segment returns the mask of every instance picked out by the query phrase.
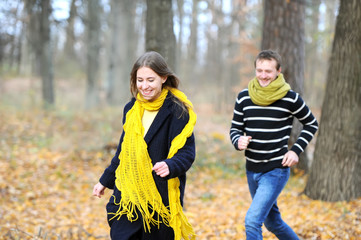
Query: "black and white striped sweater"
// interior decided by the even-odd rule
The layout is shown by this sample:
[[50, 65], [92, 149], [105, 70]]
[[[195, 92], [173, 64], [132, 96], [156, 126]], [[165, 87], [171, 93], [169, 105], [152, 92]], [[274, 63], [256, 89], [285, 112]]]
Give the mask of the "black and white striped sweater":
[[266, 172], [276, 168], [281, 168], [283, 156], [288, 152], [288, 141], [290, 137], [294, 116], [303, 124], [303, 128], [297, 140], [290, 149], [298, 155], [303, 152], [314, 136], [318, 128], [318, 124], [316, 119], [308, 107], [303, 100], [298, 94], [291, 90], [281, 99], [267, 106], [260, 106], [255, 104], [251, 101], [247, 88], [239, 93], [236, 100], [232, 122], [230, 132], [230, 137], [233, 145], [238, 151], [238, 140], [242, 135], [253, 136], [245, 152], [246, 160], [246, 168], [251, 171], [258, 172]]

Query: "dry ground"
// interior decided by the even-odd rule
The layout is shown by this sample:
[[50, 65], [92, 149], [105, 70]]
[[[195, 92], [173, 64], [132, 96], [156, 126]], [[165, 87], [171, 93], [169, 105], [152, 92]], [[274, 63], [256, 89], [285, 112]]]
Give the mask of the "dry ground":
[[[106, 222], [105, 205], [112, 192], [108, 191], [101, 200], [91, 196], [92, 188], [111, 158], [120, 134], [121, 108], [104, 108], [93, 111], [74, 111], [62, 106], [51, 112], [45, 112], [37, 107], [37, 97], [30, 95], [27, 87], [22, 88], [13, 88], [12, 95], [0, 96], [0, 239], [109, 239], [108, 235], [109, 229]], [[250, 200], [245, 177], [243, 157], [241, 153], [234, 151], [228, 140], [228, 123], [232, 113], [220, 114], [214, 113], [210, 106], [197, 105], [196, 110], [199, 116], [196, 130], [197, 152], [197, 160], [188, 175], [185, 204], [186, 213], [200, 240], [245, 239], [244, 230], [244, 219]], [[279, 198], [279, 205], [284, 218], [294, 229], [302, 239], [316, 240], [337, 239], [361, 239], [361, 199], [350, 202], [337, 202], [331, 203], [312, 200], [301, 194], [307, 180], [306, 176], [293, 176]], [[275, 239], [273, 235], [264, 230], [264, 239]], [[25, 100], [18, 99], [17, 94], [27, 94]], [[8, 87], [3, 93], [11, 92]]]

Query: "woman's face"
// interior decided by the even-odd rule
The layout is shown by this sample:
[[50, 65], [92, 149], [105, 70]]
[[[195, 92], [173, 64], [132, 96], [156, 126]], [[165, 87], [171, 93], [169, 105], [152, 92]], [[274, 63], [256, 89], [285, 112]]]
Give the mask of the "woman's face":
[[151, 69], [147, 67], [142, 67], [137, 70], [137, 75], [136, 79], [137, 87], [138, 91], [145, 100], [149, 101], [153, 101], [157, 99], [160, 95], [162, 90], [162, 84], [166, 81], [166, 77], [161, 77]]

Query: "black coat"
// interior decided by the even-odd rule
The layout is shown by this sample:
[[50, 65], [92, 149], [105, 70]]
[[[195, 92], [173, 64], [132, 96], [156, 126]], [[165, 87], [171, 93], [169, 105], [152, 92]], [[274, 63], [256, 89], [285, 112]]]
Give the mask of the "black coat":
[[[195, 140], [193, 134], [188, 138], [184, 146], [170, 159], [166, 159], [173, 139], [179, 134], [187, 123], [189, 118], [189, 114], [181, 114], [182, 110], [179, 105], [173, 102], [169, 93], [144, 138], [148, 146], [149, 155], [152, 160], [153, 166], [156, 162], [165, 161], [169, 167], [170, 173], [167, 177], [163, 178], [157, 175], [153, 172], [153, 177], [159, 192], [162, 197], [164, 205], [169, 206], [168, 195], [168, 185], [167, 180], [171, 178], [178, 177], [180, 181], [180, 199], [182, 206], [186, 181], [186, 172], [191, 166], [195, 158]], [[115, 172], [119, 164], [119, 154], [121, 151], [121, 145], [124, 135], [124, 131], [123, 131], [115, 154], [109, 166], [105, 170], [99, 181], [103, 185], [108, 188], [113, 189], [115, 188]], [[133, 107], [135, 100], [134, 98], [124, 107], [123, 122], [124, 125], [126, 113]], [[120, 200], [118, 195], [117, 202]]]

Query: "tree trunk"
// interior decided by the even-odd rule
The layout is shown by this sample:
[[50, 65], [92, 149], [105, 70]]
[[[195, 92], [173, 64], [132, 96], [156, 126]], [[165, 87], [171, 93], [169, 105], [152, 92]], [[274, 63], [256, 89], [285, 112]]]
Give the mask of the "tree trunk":
[[39, 59], [41, 54], [41, 50], [42, 46], [40, 36], [40, 15], [39, 10], [36, 10], [39, 8], [36, 2], [36, 0], [28, 0], [30, 1], [25, 1], [25, 7], [27, 14], [27, 20], [28, 18], [26, 29], [26, 37], [28, 41], [30, 47], [29, 52], [30, 58], [29, 56], [31, 67], [30, 65], [31, 73], [37, 76], [41, 76], [40, 61], [36, 61], [36, 59]]
[[100, 5], [99, 0], [88, 0], [88, 12], [87, 25], [88, 29], [87, 42], [88, 46], [87, 47], [87, 82], [86, 101], [86, 105], [85, 103], [86, 108], [90, 108], [95, 106], [99, 103], [98, 88], [99, 65], [100, 45], [100, 21], [101, 9]]
[[187, 45], [187, 58], [185, 63], [186, 67], [185, 72], [185, 77], [190, 84], [194, 87], [190, 88], [191, 92], [193, 90], [192, 95], [199, 91], [199, 86], [200, 82], [198, 66], [198, 59], [199, 55], [198, 50], [198, 43], [199, 39], [198, 34], [198, 30], [199, 26], [198, 17], [199, 12], [198, 5], [199, 0], [193, 0], [192, 7], [192, 11], [190, 27], [190, 32], [189, 41]]
[[173, 17], [172, 0], [160, 0], [156, 1], [152, 0], [147, 0], [146, 32], [146, 51], [155, 51], [159, 53], [166, 59], [167, 63], [174, 72], [175, 70], [175, 64], [176, 42], [175, 35], [173, 29]]
[[45, 109], [49, 108], [53, 106], [55, 102], [54, 89], [53, 76], [52, 51], [50, 35], [50, 23], [49, 18], [52, 10], [50, 0], [41, 1], [40, 26], [40, 44], [43, 46], [40, 48], [40, 59], [41, 63], [40, 68], [41, 68], [42, 88], [42, 93]]
[[75, 34], [74, 30], [75, 18], [77, 14], [77, 9], [75, 4], [76, 0], [71, 0], [71, 3], [69, 12], [69, 16], [67, 20], [68, 23], [66, 29], [66, 35], [65, 50], [67, 57], [69, 57], [72, 61], [76, 61], [77, 60], [73, 58], [76, 57], [74, 46], [75, 44]]
[[110, 23], [111, 34], [108, 69], [107, 86], [106, 93], [107, 91], [107, 102], [113, 105], [118, 105], [130, 97], [129, 84], [131, 65], [134, 61], [134, 54], [136, 46], [134, 43], [136, 43], [134, 28], [135, 8], [135, 4], [134, 0], [129, 0], [123, 1], [113, 0], [111, 3]]
[[177, 6], [179, 17], [179, 31], [177, 45], [176, 64], [178, 67], [183, 61], [183, 56], [182, 52], [183, 44], [183, 40], [184, 30], [183, 32], [184, 24], [183, 26], [184, 20], [184, 0], [177, 0]]
[[272, 49], [278, 51], [282, 58], [282, 71], [286, 80], [291, 86], [294, 91], [302, 95], [303, 95], [304, 77], [305, 42], [305, 32], [304, 28], [305, 10], [304, 2], [296, 0], [267, 0], [264, 4], [264, 17], [262, 43], [261, 48], [264, 49]]
[[226, 70], [224, 69], [225, 59], [223, 51], [225, 49], [223, 48], [225, 40], [228, 36], [223, 35], [224, 31], [224, 14], [222, 10], [222, 1], [213, 0], [208, 2], [208, 8], [212, 15], [212, 19], [209, 23], [208, 28], [209, 29], [206, 34], [207, 38], [207, 45], [205, 73], [204, 81], [202, 82], [208, 99], [207, 101], [211, 103], [214, 107], [217, 112], [221, 112], [222, 108], [223, 100], [224, 100], [223, 95], [224, 90], [223, 86], [225, 79], [224, 73]]
[[238, 85], [241, 78], [240, 70], [241, 66], [240, 60], [243, 56], [244, 53], [241, 49], [241, 32], [244, 31], [244, 28], [246, 20], [246, 14], [244, 9], [247, 8], [246, 4], [246, 0], [241, 1], [237, 0], [231, 0], [232, 10], [231, 14], [232, 20], [229, 27], [230, 28], [229, 35], [229, 42], [226, 47], [229, 49], [228, 54], [229, 54], [228, 59], [230, 59], [226, 63], [229, 69], [225, 72], [228, 74], [227, 80], [225, 86], [225, 106], [231, 106], [234, 101], [235, 94], [229, 94], [232, 93], [232, 87]]
[[341, 0], [340, 5], [339, 14], [337, 18], [335, 34], [327, 77], [328, 80], [322, 110], [322, 114], [315, 152], [315, 156], [305, 190], [305, 194], [313, 199], [318, 199], [328, 201], [347, 201], [361, 197], [361, 176], [360, 172], [361, 166], [361, 93], [361, 29], [359, 25], [361, 21], [361, 2], [358, 0]]
[[[264, 2], [264, 17], [262, 43], [261, 48], [264, 49], [272, 49], [278, 51], [282, 58], [282, 71], [286, 80], [291, 85], [291, 89], [303, 96], [304, 80], [305, 41], [305, 28], [304, 24], [305, 14], [305, 6], [303, 1], [295, 0], [268, 0]], [[297, 139], [303, 126], [296, 119], [294, 122], [289, 144], [292, 145]], [[307, 154], [302, 154], [297, 168], [301, 169], [307, 172], [308, 168], [308, 161]]]
[[320, 66], [319, 61], [321, 60], [320, 56], [322, 55], [320, 51], [319, 45], [320, 35], [321, 35], [318, 27], [320, 20], [320, 11], [319, 9], [321, 4], [321, 0], [314, 0], [308, 8], [308, 12], [311, 14], [307, 17], [308, 21], [306, 24], [306, 31], [312, 41], [306, 45], [306, 73], [305, 73], [307, 81], [305, 95], [313, 102], [317, 102], [317, 98], [318, 100], [320, 95], [316, 94], [317, 86], [318, 81], [316, 73], [320, 71]]

